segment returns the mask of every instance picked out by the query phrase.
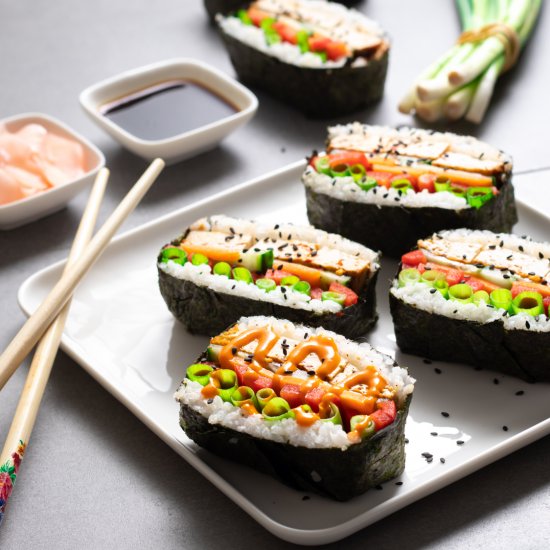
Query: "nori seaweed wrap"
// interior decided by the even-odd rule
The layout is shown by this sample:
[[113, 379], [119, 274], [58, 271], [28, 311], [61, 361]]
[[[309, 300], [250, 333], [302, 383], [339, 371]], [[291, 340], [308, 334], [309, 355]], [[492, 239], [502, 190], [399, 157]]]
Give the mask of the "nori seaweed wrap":
[[396, 258], [415, 245], [417, 239], [442, 229], [465, 228], [509, 232], [517, 220], [511, 176], [512, 160], [502, 152], [472, 137], [408, 128], [395, 129], [387, 127], [365, 125], [356, 123], [328, 128], [327, 152], [313, 155], [302, 179], [305, 185], [308, 219], [316, 227], [339, 234]]
[[390, 306], [397, 342], [402, 351], [434, 359], [460, 362], [505, 373], [530, 381], [550, 381], [550, 319], [547, 311], [550, 301], [550, 244], [534, 241], [528, 237], [460, 229], [440, 232], [418, 242], [418, 249], [403, 255], [398, 274], [390, 291]]
[[196, 363], [188, 367], [186, 376], [175, 396], [180, 404], [180, 424], [188, 436], [199, 445], [221, 456], [244, 464], [275, 477], [293, 487], [344, 501], [401, 474], [405, 464], [404, 428], [415, 381], [390, 357], [380, 353], [366, 343], [358, 344], [332, 332], [265, 317], [241, 318], [236, 324], [212, 339], [207, 350]]
[[320, 0], [258, 0], [251, 3], [248, 8], [226, 16], [217, 17], [224, 41], [239, 79], [248, 85], [260, 88], [311, 116], [318, 117], [330, 117], [350, 113], [378, 100], [382, 96], [388, 63], [389, 41], [378, 25], [360, 13], [339, 4]]
[[373, 326], [377, 319], [375, 285], [379, 267], [377, 253], [359, 244], [308, 226], [297, 226], [288, 223], [264, 224], [223, 216], [214, 216], [198, 220], [181, 236], [162, 248], [158, 258], [159, 289], [173, 315], [191, 332], [210, 335], [218, 333], [241, 317], [247, 315], [276, 316], [337, 331], [351, 338], [362, 336]]
[[204, 4], [210, 18], [213, 22], [215, 20], [215, 16], [219, 13], [223, 15], [234, 12], [238, 9], [247, 4], [246, 0], [204, 0]]

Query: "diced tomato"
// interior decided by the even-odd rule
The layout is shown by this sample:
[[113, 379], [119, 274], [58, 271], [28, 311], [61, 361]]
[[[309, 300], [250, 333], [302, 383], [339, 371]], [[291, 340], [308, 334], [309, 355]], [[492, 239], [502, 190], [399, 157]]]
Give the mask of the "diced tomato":
[[286, 384], [281, 387], [280, 393], [280, 397], [286, 400], [289, 404], [291, 408], [297, 407], [304, 403], [304, 398], [300, 390], [300, 386], [293, 384]]
[[264, 388], [272, 388], [273, 384], [273, 380], [270, 378], [263, 376], [258, 376], [258, 377], [248, 385], [256, 392]]
[[348, 55], [348, 49], [345, 43], [333, 41], [330, 41], [327, 45], [325, 51], [329, 60], [336, 61], [339, 59]]
[[260, 26], [262, 20], [271, 16], [266, 12], [259, 9], [255, 7], [250, 7], [247, 13], [250, 18], [252, 22], [255, 26]]
[[280, 285], [283, 278], [291, 276], [292, 274], [286, 271], [278, 269], [268, 269], [265, 274], [264, 278], [266, 278], [274, 280], [277, 285]]
[[402, 264], [406, 264], [411, 267], [415, 267], [419, 264], [424, 264], [427, 262], [427, 258], [421, 250], [414, 250], [402, 255], [401, 260]]
[[311, 299], [321, 299], [322, 297], [323, 290], [319, 287], [315, 288], [312, 288], [310, 294]]
[[319, 410], [319, 405], [322, 399], [326, 392], [326, 390], [320, 387], [314, 387], [306, 393], [305, 398], [305, 403], [311, 407], [313, 411], [318, 412]]
[[334, 292], [341, 294], [345, 296], [344, 306], [347, 307], [356, 304], [358, 301], [358, 295], [351, 289], [337, 282], [332, 282], [329, 287], [329, 291]]
[[328, 44], [332, 42], [330, 38], [315, 34], [313, 36], [309, 37], [308, 42], [309, 47], [312, 52], [322, 52], [326, 51]]
[[364, 166], [366, 170], [370, 170], [370, 164], [365, 154], [361, 152], [353, 151], [341, 151], [337, 152], [333, 152], [329, 154], [329, 164], [331, 167], [343, 164], [348, 164], [346, 165], [352, 166], [356, 164], [360, 164]]
[[460, 283], [464, 278], [464, 272], [461, 270], [447, 266], [445, 266], [429, 262], [425, 264], [425, 269], [430, 269], [441, 272], [445, 274], [447, 283], [451, 286]]
[[550, 316], [550, 296], [547, 296], [543, 298], [543, 304], [546, 316]]
[[236, 364], [238, 365], [233, 365], [233, 368], [236, 374], [238, 383], [240, 387], [241, 386], [246, 385], [245, 378], [246, 378], [246, 374], [249, 369], [247, 365], [242, 365]]
[[392, 182], [396, 180], [402, 180], [404, 179], [409, 181], [415, 190], [417, 189], [417, 181], [416, 177], [410, 174], [406, 173], [401, 173], [403, 174], [397, 174], [393, 175], [390, 181]]
[[435, 192], [435, 187], [434, 183], [437, 176], [438, 175], [426, 173], [421, 175], [417, 179], [417, 184], [419, 192], [426, 190], [431, 193]]
[[276, 21], [273, 25], [274, 30], [277, 32], [283, 41], [296, 45], [298, 41], [297, 36], [297, 31], [290, 26], [280, 21]]
[[377, 405], [377, 410], [370, 415], [376, 426], [377, 431], [380, 430], [389, 425], [395, 420], [397, 411], [396, 412], [396, 407], [394, 402], [390, 400], [386, 401], [379, 401]]
[[387, 188], [391, 188], [391, 181], [393, 174], [388, 172], [376, 171], [367, 171], [367, 176], [374, 178], [377, 181], [378, 185], [383, 186]]

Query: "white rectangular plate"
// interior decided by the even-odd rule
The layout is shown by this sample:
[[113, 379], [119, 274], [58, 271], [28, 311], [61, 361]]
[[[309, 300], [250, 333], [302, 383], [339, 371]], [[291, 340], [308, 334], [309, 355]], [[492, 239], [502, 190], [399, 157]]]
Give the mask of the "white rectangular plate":
[[[215, 456], [199, 448], [187, 438], [178, 425], [178, 407], [172, 397], [183, 376], [186, 365], [191, 364], [207, 345], [207, 338], [189, 335], [169, 313], [158, 291], [156, 268], [156, 257], [161, 246], [180, 234], [190, 223], [201, 216], [222, 213], [239, 217], [306, 223], [304, 192], [299, 181], [305, 163], [299, 162], [259, 179], [246, 183], [185, 208], [122, 235], [113, 242], [79, 287], [75, 295], [62, 343], [63, 349], [170, 446], [269, 531], [286, 540], [302, 544], [324, 544], [340, 539], [543, 436], [550, 433], [549, 384], [527, 384], [514, 378], [462, 365], [426, 362], [396, 349], [387, 296], [390, 281], [396, 268], [396, 262], [384, 260], [378, 283], [379, 322], [367, 339], [381, 351], [393, 355], [401, 365], [408, 367], [417, 382], [406, 430], [408, 439], [406, 469], [401, 477], [346, 503], [335, 502], [315, 495], [303, 500], [304, 493], [293, 490], [273, 479]], [[60, 275], [63, 265], [59, 262], [30, 277], [19, 289], [19, 303], [27, 315], [35, 309]], [[519, 203], [520, 221], [515, 232], [543, 239], [548, 233], [550, 220]], [[421, 453], [431, 453], [434, 459], [430, 463]]]

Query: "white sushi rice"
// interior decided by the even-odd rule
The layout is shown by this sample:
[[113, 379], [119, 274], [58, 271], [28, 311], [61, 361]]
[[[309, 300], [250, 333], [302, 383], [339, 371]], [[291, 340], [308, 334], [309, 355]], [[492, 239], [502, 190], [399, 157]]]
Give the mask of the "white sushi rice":
[[[343, 67], [349, 59], [345, 57], [336, 61], [323, 61], [320, 56], [310, 52], [301, 52], [299, 46], [284, 42], [269, 45], [266, 40], [264, 32], [261, 28], [251, 25], [244, 24], [238, 17], [231, 16], [225, 17], [218, 15], [216, 19], [221, 29], [228, 35], [269, 56], [274, 57], [286, 63], [305, 68], [326, 69]], [[377, 24], [357, 11], [336, 3], [314, 0], [308, 0], [313, 9], [317, 3], [322, 10], [331, 10], [334, 14], [334, 18], [341, 21], [351, 21], [369, 29], [374, 35], [383, 36], [383, 31]], [[353, 61], [352, 66], [365, 66], [367, 62], [364, 57], [359, 57]]]
[[[218, 395], [209, 402], [201, 395], [202, 386], [185, 378], [174, 397], [177, 401], [188, 406], [209, 420], [209, 424], [217, 424], [258, 438], [310, 448], [340, 448], [344, 450], [352, 444], [341, 426], [326, 422], [319, 421], [308, 427], [299, 426], [294, 419], [288, 419], [278, 422], [266, 422], [261, 415], [246, 415], [241, 409], [223, 401]], [[415, 381], [404, 368], [394, 366], [392, 358], [380, 353], [367, 343], [358, 344], [323, 328], [312, 328], [273, 318], [260, 316], [239, 319], [238, 324], [241, 330], [269, 325], [279, 337], [299, 340], [303, 340], [308, 336], [323, 334], [335, 339], [339, 352], [347, 361], [362, 370], [372, 364], [378, 369], [387, 382], [395, 388], [397, 404], [401, 406], [414, 389]]]
[[[207, 264], [196, 266], [188, 261], [182, 266], [170, 260], [167, 262], [158, 264], [159, 269], [177, 279], [190, 281], [198, 286], [210, 288], [216, 292], [234, 295], [312, 312], [317, 314], [336, 313], [344, 309], [338, 303], [329, 300], [323, 301], [316, 299], [312, 300], [308, 295], [278, 286], [273, 291], [267, 292], [252, 284], [213, 274], [211, 267]], [[200, 219], [191, 226], [191, 230], [205, 230], [225, 232], [229, 235], [233, 233], [250, 235], [261, 241], [265, 239], [279, 239], [281, 234], [286, 239], [306, 242], [336, 249], [358, 257], [369, 262], [371, 273], [379, 268], [379, 257], [376, 252], [364, 246], [337, 235], [318, 230], [311, 226], [298, 226], [288, 223], [273, 225], [219, 215]]]
[[463, 210], [471, 207], [465, 199], [448, 192], [431, 193], [426, 190], [419, 192], [410, 191], [406, 193], [399, 193], [398, 189], [378, 186], [366, 191], [362, 189], [356, 184], [351, 176], [334, 178], [328, 175], [319, 173], [309, 165], [302, 174], [302, 183], [314, 192], [327, 195], [342, 201], [346, 201], [397, 207], [404, 206], [413, 208], [430, 207], [437, 207], [452, 210]]

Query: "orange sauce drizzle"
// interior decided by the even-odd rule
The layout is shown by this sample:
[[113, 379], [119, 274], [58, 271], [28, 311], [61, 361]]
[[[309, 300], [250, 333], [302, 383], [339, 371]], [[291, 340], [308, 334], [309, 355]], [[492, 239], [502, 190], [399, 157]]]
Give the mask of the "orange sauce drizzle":
[[[235, 369], [237, 365], [241, 366], [246, 365], [247, 369], [243, 381], [245, 385], [261, 376], [272, 379], [274, 391], [278, 392], [286, 383], [300, 386], [300, 392], [304, 396], [314, 388], [320, 386], [328, 391], [320, 403], [322, 410], [321, 415], [330, 416], [330, 403], [339, 397], [342, 404], [359, 414], [368, 415], [375, 410], [377, 398], [386, 386], [386, 381], [374, 366], [369, 366], [363, 371], [355, 373], [343, 381], [341, 385], [334, 385], [326, 380], [339, 366], [342, 360], [333, 338], [322, 335], [312, 336], [306, 341], [300, 342], [288, 355], [285, 361], [275, 373], [267, 368], [267, 356], [279, 339], [277, 335], [265, 327], [256, 327], [243, 332], [221, 348], [219, 359], [221, 368]], [[315, 370], [315, 375], [305, 380], [291, 375], [298, 369], [302, 369], [301, 364], [309, 354], [316, 354], [323, 363]], [[253, 341], [258, 342], [251, 362], [244, 362], [242, 358], [236, 356], [240, 349]], [[303, 411], [296, 416], [299, 423], [309, 422], [309, 414]], [[365, 393], [352, 390], [359, 384], [369, 386]]]
[[320, 419], [320, 415], [312, 411], [305, 411], [302, 407], [298, 407], [293, 410], [295, 414], [295, 419], [299, 426], [308, 427], [310, 426]]
[[205, 399], [212, 398], [219, 394], [219, 392], [217, 388], [213, 385], [209, 383], [201, 389], [201, 394]]

